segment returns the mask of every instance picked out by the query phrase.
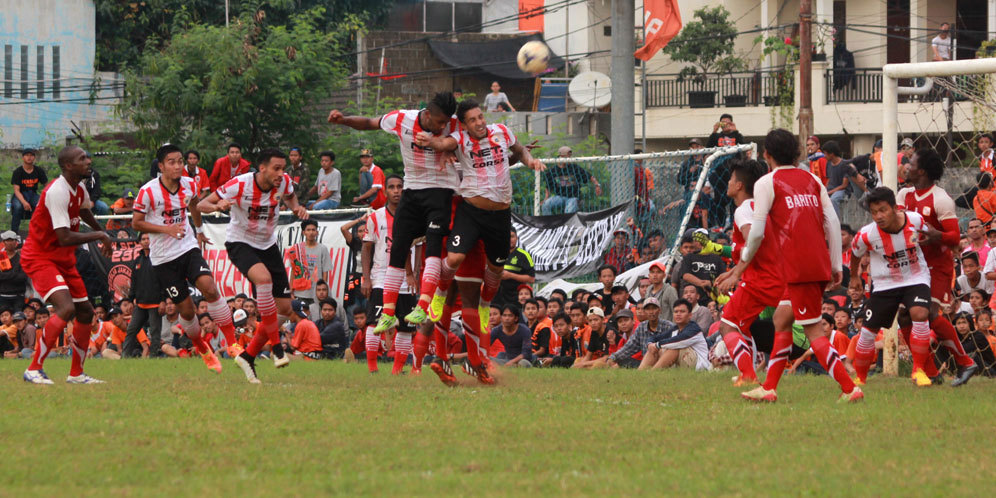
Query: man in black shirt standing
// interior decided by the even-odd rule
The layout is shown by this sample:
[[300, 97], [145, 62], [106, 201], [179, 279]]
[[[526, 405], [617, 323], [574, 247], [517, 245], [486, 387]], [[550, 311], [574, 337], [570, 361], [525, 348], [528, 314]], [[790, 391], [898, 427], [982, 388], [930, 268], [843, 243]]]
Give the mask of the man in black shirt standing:
[[11, 231], [18, 232], [22, 218], [29, 218], [39, 199], [39, 189], [44, 187], [48, 181], [45, 171], [39, 167], [35, 167], [36, 153], [35, 149], [25, 149], [22, 153], [22, 165], [13, 171], [11, 182], [13, 189], [13, 197], [11, 201]]
[[733, 146], [745, 143], [745, 139], [738, 130], [732, 119], [732, 115], [725, 113], [721, 115], [719, 122], [714, 125], [713, 131], [709, 137], [707, 144], [707, 148], [718, 147]]
[[510, 242], [510, 253], [505, 265], [499, 290], [496, 299], [496, 304], [518, 304], [518, 288], [522, 283], [531, 284], [535, 282], [535, 271], [531, 255], [522, 248], [517, 247], [517, 231], [512, 227]]
[[[721, 257], [715, 254], [701, 255], [701, 244], [694, 242], [695, 246], [694, 251], [683, 258], [679, 272], [682, 281], [695, 285], [701, 297], [699, 305], [707, 305], [713, 282], [715, 278], [726, 270], [726, 266]], [[679, 284], [680, 289], [683, 284]]]
[[[546, 186], [546, 198], [542, 205], [542, 215], [550, 215], [563, 207], [563, 214], [571, 214], [577, 212], [579, 199], [582, 186], [590, 182], [595, 185], [595, 195], [602, 195], [601, 187], [596, 177], [583, 169], [577, 163], [565, 163], [561, 162], [549, 167], [544, 174], [544, 179]], [[558, 151], [559, 158], [566, 158], [572, 156], [572, 148], [563, 145]]]

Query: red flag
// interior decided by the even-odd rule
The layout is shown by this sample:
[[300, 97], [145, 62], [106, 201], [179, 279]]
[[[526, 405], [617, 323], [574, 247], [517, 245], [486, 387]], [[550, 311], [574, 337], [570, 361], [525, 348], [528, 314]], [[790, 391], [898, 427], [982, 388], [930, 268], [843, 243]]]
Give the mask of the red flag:
[[649, 60], [660, 50], [665, 47], [682, 28], [682, 21], [676, 0], [645, 0], [645, 19], [644, 23], [646, 34], [645, 45], [635, 52], [635, 57], [645, 61]]

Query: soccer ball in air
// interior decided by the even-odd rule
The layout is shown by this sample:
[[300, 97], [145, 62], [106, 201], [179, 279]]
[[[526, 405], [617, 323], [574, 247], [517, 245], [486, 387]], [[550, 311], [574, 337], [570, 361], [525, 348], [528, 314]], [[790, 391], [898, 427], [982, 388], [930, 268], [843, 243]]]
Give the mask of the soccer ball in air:
[[540, 41], [531, 41], [524, 44], [520, 49], [517, 56], [517, 63], [519, 68], [524, 72], [532, 74], [537, 74], [545, 71], [548, 65], [550, 57], [550, 51], [546, 44]]

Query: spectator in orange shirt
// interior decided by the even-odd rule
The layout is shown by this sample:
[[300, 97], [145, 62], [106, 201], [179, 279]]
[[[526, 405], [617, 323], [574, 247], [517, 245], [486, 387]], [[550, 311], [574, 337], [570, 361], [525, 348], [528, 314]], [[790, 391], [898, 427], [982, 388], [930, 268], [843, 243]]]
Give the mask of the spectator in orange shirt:
[[[105, 342], [108, 338], [111, 343], [103, 349], [108, 350], [114, 353], [120, 358], [120, 354], [123, 342], [126, 336], [127, 323], [123, 311], [119, 308], [113, 308], [107, 312], [108, 320], [103, 323], [102, 328], [106, 327], [106, 331]], [[150, 342], [144, 330], [139, 332], [138, 339], [142, 348], [142, 358], [148, 357]], [[102, 356], [110, 358], [104, 351], [102, 351]]]
[[[126, 189], [121, 198], [120, 198], [111, 205], [111, 212], [116, 215], [131, 215], [133, 211], [133, 207], [135, 198], [135, 189]], [[112, 219], [108, 220], [105, 228], [108, 230], [118, 230], [130, 227], [131, 223], [131, 217], [124, 219]]]
[[978, 178], [978, 188], [972, 202], [976, 217], [981, 221], [983, 225], [989, 225], [991, 221], [996, 213], [996, 190], [994, 190], [993, 175], [987, 172], [981, 172]]
[[820, 149], [820, 139], [814, 135], [809, 137], [806, 142], [807, 156], [810, 172], [820, 179], [825, 187], [827, 184], [827, 158]]
[[290, 342], [290, 345], [296, 358], [305, 358], [313, 360], [317, 360], [322, 359], [322, 347], [320, 334], [316, 325], [308, 318], [307, 311], [308, 307], [302, 300], [292, 300], [292, 306], [293, 312], [289, 318], [294, 327], [294, 334]]
[[242, 149], [240, 145], [236, 143], [230, 143], [227, 148], [227, 155], [216, 160], [211, 173], [209, 177], [210, 187], [212, 191], [216, 190], [227, 182], [232, 178], [240, 175], [249, 172], [251, 163], [242, 157]]
[[996, 175], [993, 162], [994, 158], [994, 152], [993, 148], [994, 142], [992, 135], [987, 133], [979, 137], [977, 144], [980, 151], [980, 171], [992, 175]]

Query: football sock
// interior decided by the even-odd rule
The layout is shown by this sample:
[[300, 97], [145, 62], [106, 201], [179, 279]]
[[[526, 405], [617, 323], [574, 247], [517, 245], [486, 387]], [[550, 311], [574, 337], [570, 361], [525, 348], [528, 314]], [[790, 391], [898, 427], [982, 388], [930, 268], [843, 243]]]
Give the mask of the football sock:
[[875, 340], [878, 330], [872, 331], [863, 326], [857, 339], [858, 341], [855, 348], [855, 356], [851, 359], [858, 378], [863, 382], [866, 381], [870, 367], [875, 361]]
[[841, 359], [839, 354], [830, 342], [828, 338], [824, 336], [820, 336], [815, 339], [811, 340], [811, 347], [814, 353], [821, 365], [840, 385], [843, 393], [851, 393], [855, 386], [852, 380], [848, 374]]
[[395, 308], [399, 291], [405, 275], [405, 270], [402, 268], [396, 268], [389, 265], [385, 272], [383, 294], [383, 304], [382, 313], [390, 316], [394, 316], [396, 311]]
[[259, 355], [263, 348], [268, 342], [267, 334], [263, 330], [257, 329], [245, 351], [250, 356], [254, 358]]
[[493, 272], [490, 265], [486, 265], [485, 270], [482, 289], [480, 299], [482, 305], [488, 306], [496, 295], [500, 285], [501, 277], [501, 272]]
[[366, 357], [369, 371], [374, 372], [378, 371], [377, 359], [380, 348], [381, 336], [373, 334], [374, 325], [367, 326], [367, 329], [365, 335], [365, 341]]
[[767, 367], [767, 372], [763, 387], [767, 390], [775, 390], [786, 367], [787, 362], [792, 349], [792, 332], [788, 331], [776, 331], [774, 335], [772, 350]]
[[914, 371], [919, 369], [924, 371], [926, 362], [929, 361], [930, 353], [930, 325], [925, 321], [921, 322], [913, 322], [909, 346], [913, 359], [913, 367]]
[[77, 320], [74, 320], [71, 346], [72, 348], [72, 358], [71, 363], [70, 376], [77, 376], [83, 374], [83, 365], [85, 361], [90, 339], [90, 335], [92, 327], [90, 323], [83, 324]]
[[414, 347], [413, 345], [414, 358], [413, 369], [418, 370], [422, 369], [422, 362], [428, 351], [430, 339], [428, 335], [423, 333], [416, 333], [414, 339]]
[[46, 323], [41, 338], [37, 342], [37, 347], [34, 352], [31, 363], [28, 368], [30, 370], [42, 370], [44, 362], [54, 345], [55, 345], [66, 326], [67, 322], [57, 315], [53, 313]]
[[934, 330], [940, 344], [944, 345], [951, 353], [954, 357], [957, 364], [961, 367], [972, 366], [974, 362], [969, 355], [967, 355], [963, 347], [957, 333], [951, 323], [946, 317], [940, 315], [930, 323], [930, 327]]
[[279, 344], [279, 327], [277, 313], [277, 307], [272, 294], [272, 283], [256, 285], [257, 307], [261, 316], [261, 320], [256, 334], [262, 333], [265, 341], [272, 345]]
[[463, 324], [467, 346], [468, 361], [472, 367], [476, 368], [481, 365], [482, 361], [480, 353], [480, 318], [478, 310], [467, 307], [463, 307], [462, 316]]
[[441, 261], [438, 278], [438, 290], [441, 294], [445, 294], [449, 287], [459, 267], [451, 267], [447, 259], [442, 259]]
[[215, 301], [207, 303], [208, 313], [212, 319], [218, 326], [225, 338], [228, 345], [232, 345], [238, 343], [235, 334], [235, 328], [232, 319], [232, 314], [231, 310], [224, 300], [220, 298]]
[[756, 374], [753, 363], [753, 350], [738, 331], [732, 331], [723, 336], [723, 340], [734, 363], [737, 367], [743, 379], [756, 379]]
[[442, 328], [442, 320], [435, 324], [433, 330], [433, 338], [436, 348], [436, 356], [444, 361], [449, 361], [447, 338], [446, 332], [448, 328]]
[[420, 295], [418, 305], [423, 311], [427, 311], [433, 295], [440, 289], [438, 288], [440, 275], [440, 257], [426, 257], [425, 264], [421, 284]]
[[400, 374], [403, 370], [405, 364], [412, 350], [412, 334], [399, 332], [395, 335], [394, 344], [395, 353], [394, 362], [392, 373], [394, 375]]
[[200, 333], [200, 328], [196, 316], [189, 320], [186, 319], [181, 315], [179, 319], [179, 324], [187, 336], [192, 342], [198, 353], [202, 355], [208, 352], [209, 348], [203, 339], [203, 337]]

